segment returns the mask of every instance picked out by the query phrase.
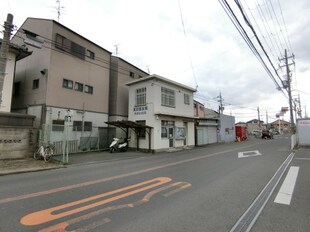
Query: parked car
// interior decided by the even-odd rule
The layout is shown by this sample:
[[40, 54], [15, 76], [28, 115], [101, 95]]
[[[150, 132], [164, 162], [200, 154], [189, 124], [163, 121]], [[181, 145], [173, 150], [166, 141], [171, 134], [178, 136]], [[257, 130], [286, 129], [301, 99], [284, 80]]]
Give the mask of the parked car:
[[260, 135], [261, 131], [259, 130], [253, 130], [251, 133], [251, 135], [258, 136]]
[[268, 130], [263, 130], [262, 133], [262, 139], [273, 139], [273, 133]]

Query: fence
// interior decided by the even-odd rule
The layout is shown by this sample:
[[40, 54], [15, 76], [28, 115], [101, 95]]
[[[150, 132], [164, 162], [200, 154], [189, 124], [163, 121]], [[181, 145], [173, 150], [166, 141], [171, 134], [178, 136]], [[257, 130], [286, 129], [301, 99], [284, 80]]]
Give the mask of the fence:
[[84, 127], [68, 125], [50, 125], [44, 124], [38, 131], [38, 144], [53, 144], [55, 147], [55, 154], [64, 154], [84, 152], [90, 151], [94, 151], [107, 150], [113, 138], [116, 134], [116, 128], [106, 127]]

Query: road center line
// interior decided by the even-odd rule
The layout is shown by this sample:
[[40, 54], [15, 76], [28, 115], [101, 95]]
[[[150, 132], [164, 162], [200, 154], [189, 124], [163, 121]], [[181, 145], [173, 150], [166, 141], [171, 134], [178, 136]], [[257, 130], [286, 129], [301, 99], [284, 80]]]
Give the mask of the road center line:
[[241, 147], [236, 147], [236, 148], [210, 154], [197, 157], [183, 160], [153, 167], [136, 171], [128, 173], [118, 175], [101, 179], [89, 181], [81, 183], [65, 186], [44, 191], [27, 194], [18, 196], [1, 199], [0, 200], [0, 204], [27, 199], [35, 197], [40, 196], [51, 194], [83, 187], [95, 184], [102, 183], [119, 179], [127, 177], [141, 174], [161, 169], [179, 165], [186, 163], [191, 162], [198, 160], [204, 159], [215, 156], [223, 154], [229, 152], [237, 150], [242, 150], [250, 147], [255, 146], [258, 144], [254, 144], [250, 145]]
[[295, 186], [299, 170], [299, 167], [292, 166], [289, 171], [274, 201], [276, 203], [288, 205], [290, 205], [291, 200]]

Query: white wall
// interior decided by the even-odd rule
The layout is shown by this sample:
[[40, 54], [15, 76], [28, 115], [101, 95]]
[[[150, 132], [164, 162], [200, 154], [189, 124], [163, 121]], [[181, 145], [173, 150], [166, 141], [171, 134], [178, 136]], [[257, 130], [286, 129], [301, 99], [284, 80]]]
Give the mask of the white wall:
[[4, 79], [2, 97], [2, 101], [0, 104], [0, 111], [5, 112], [10, 112], [11, 110], [12, 94], [13, 88], [14, 74], [15, 60], [16, 58], [14, 54], [10, 52], [9, 51], [7, 59], [6, 70], [5, 72], [6, 74]]
[[[147, 125], [153, 127], [151, 135], [151, 150], [161, 150], [169, 148], [169, 138], [161, 138], [161, 120], [174, 121], [175, 123], [175, 127], [184, 127], [184, 117], [194, 118], [193, 96], [192, 92], [183, 88], [159, 81], [154, 81], [153, 79], [148, 81], [140, 82], [130, 86], [129, 91], [129, 113], [128, 120], [134, 121], [145, 120]], [[138, 113], [134, 111], [135, 105], [135, 93], [136, 89], [142, 88], [146, 86], [146, 103], [147, 109]], [[161, 105], [161, 86], [171, 89], [175, 91], [175, 107], [166, 107]], [[187, 139], [186, 146], [194, 146], [195, 142], [194, 122], [187, 122]], [[148, 149], [149, 147], [148, 135], [146, 132], [146, 139], [139, 139], [139, 148]], [[184, 147], [184, 140], [178, 140], [174, 139], [174, 147]], [[131, 141], [130, 146], [135, 148], [137, 142], [134, 133], [131, 133]], [[190, 104], [188, 105], [184, 104], [184, 93], [190, 94]]]

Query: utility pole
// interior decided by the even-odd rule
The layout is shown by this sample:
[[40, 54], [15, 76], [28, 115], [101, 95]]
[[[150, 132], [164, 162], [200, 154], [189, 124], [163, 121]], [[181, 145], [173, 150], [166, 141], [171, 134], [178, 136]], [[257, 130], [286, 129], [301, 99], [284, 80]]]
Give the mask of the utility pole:
[[282, 67], [286, 67], [287, 85], [287, 89], [289, 97], [290, 116], [290, 120], [291, 128], [292, 133], [295, 134], [295, 126], [293, 112], [293, 104], [292, 100], [291, 85], [291, 75], [289, 67], [289, 65], [294, 64], [294, 63], [289, 64], [288, 61], [289, 58], [294, 58], [294, 56], [287, 57], [287, 51], [285, 48], [285, 57], [282, 59], [279, 60], [284, 60], [285, 64], [284, 66], [280, 66]]
[[13, 17], [12, 13], [7, 15], [7, 19], [4, 23], [4, 25], [3, 38], [0, 50], [0, 111], [1, 109], [2, 100], [3, 88], [4, 81], [6, 74], [6, 68], [7, 60], [9, 49], [11, 32], [12, 30]]
[[266, 126], [268, 130], [268, 113], [266, 109]]
[[224, 100], [221, 95], [221, 91], [220, 94], [217, 98], [219, 98], [218, 102], [220, 103], [219, 110], [219, 114], [223, 114], [224, 107], [223, 106], [223, 100]]
[[298, 110], [297, 115], [298, 113], [299, 118], [302, 118], [302, 111], [300, 98], [300, 94], [298, 94], [298, 99], [295, 100], [298, 102]]
[[259, 130], [261, 128], [260, 121], [260, 111], [259, 107], [257, 107], [258, 115], [258, 116]]

